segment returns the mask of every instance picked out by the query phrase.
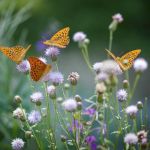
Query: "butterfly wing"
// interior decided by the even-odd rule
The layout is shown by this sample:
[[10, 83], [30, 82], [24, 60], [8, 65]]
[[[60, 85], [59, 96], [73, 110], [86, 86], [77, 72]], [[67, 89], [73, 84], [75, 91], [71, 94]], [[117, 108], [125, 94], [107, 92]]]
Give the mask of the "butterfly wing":
[[137, 50], [133, 50], [127, 53], [121, 57], [120, 57], [119, 61], [122, 65], [125, 71], [126, 70], [127, 70], [132, 67], [134, 59], [138, 57], [137, 56], [141, 53], [141, 50], [139, 49], [135, 49]]
[[50, 46], [55, 46], [60, 48], [64, 48], [69, 44], [70, 40], [68, 35], [69, 33], [70, 28], [69, 27], [65, 27], [67, 28], [64, 28], [59, 31], [55, 34], [48, 40], [44, 41], [43, 44]]
[[30, 64], [31, 70], [30, 68], [30, 72], [31, 78], [35, 81], [39, 81], [41, 78], [42, 77], [50, 71], [51, 67], [51, 65], [46, 64], [39, 59], [40, 58], [35, 57], [31, 56], [33, 57], [29, 57], [28, 60]]
[[25, 56], [26, 52], [28, 51], [31, 46], [30, 44], [27, 48], [25, 48], [21, 46], [7, 47], [0, 47], [0, 51], [2, 51], [4, 55], [8, 57], [10, 59], [18, 64], [20, 63]]

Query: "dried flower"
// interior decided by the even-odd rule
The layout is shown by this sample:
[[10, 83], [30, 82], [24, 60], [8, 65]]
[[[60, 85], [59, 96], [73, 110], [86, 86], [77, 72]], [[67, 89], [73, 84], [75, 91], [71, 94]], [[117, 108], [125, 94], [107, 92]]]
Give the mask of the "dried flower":
[[41, 121], [41, 117], [42, 119], [40, 112], [38, 111], [33, 110], [28, 116], [28, 120], [30, 124], [35, 124]]
[[127, 100], [128, 95], [126, 91], [127, 90], [121, 89], [117, 91], [116, 95], [117, 99], [121, 102]]
[[138, 141], [141, 142], [142, 142], [142, 140], [147, 138], [147, 132], [144, 130], [142, 130], [137, 133]]
[[133, 66], [134, 70], [137, 72], [143, 72], [148, 68], [148, 64], [146, 60], [143, 58], [139, 58], [135, 60]]
[[125, 109], [125, 111], [132, 119], [135, 118], [136, 114], [137, 114], [138, 110], [137, 106], [133, 105], [129, 106]]
[[25, 121], [25, 115], [24, 117], [25, 111], [26, 110], [22, 110], [22, 109], [18, 107], [19, 108], [16, 108], [13, 112], [13, 117], [17, 119], [20, 119], [21, 121]]
[[70, 112], [74, 112], [77, 108], [77, 104], [76, 100], [70, 98], [70, 99], [65, 100], [62, 104], [63, 108], [67, 111]]
[[28, 60], [23, 60], [21, 63], [16, 66], [17, 70], [20, 72], [25, 73], [29, 73], [30, 68], [30, 64], [29, 64]]
[[12, 147], [13, 150], [21, 150], [24, 146], [24, 141], [22, 139], [18, 138], [14, 139], [13, 139], [11, 143]]
[[96, 92], [99, 94], [101, 94], [105, 92], [106, 91], [106, 87], [104, 83], [102, 81], [101, 83], [97, 83], [96, 86]]
[[91, 117], [93, 117], [95, 115], [96, 111], [94, 108], [89, 108], [85, 110], [83, 114], [88, 115]]
[[45, 52], [45, 55], [51, 57], [52, 61], [56, 61], [57, 60], [57, 56], [60, 54], [60, 50], [56, 47], [48, 47]]
[[138, 142], [138, 136], [137, 138], [136, 134], [133, 133], [129, 133], [125, 135], [124, 140], [125, 143], [130, 145], [135, 144]]
[[49, 94], [50, 98], [55, 99], [56, 99], [56, 87], [53, 85], [51, 85], [47, 87], [47, 93]]
[[83, 42], [86, 38], [86, 34], [82, 32], [76, 32], [73, 36], [73, 41], [76, 42]]
[[121, 14], [119, 13], [118, 13], [114, 15], [113, 14], [112, 19], [118, 22], [119, 23], [121, 23], [123, 20], [123, 18]]
[[31, 101], [34, 103], [36, 103], [36, 105], [41, 105], [41, 103], [44, 98], [42, 93], [40, 92], [34, 92], [30, 97]]
[[71, 85], [76, 85], [78, 80], [79, 80], [79, 76], [80, 77], [78, 73], [77, 72], [74, 72], [70, 73], [67, 80], [70, 81]]

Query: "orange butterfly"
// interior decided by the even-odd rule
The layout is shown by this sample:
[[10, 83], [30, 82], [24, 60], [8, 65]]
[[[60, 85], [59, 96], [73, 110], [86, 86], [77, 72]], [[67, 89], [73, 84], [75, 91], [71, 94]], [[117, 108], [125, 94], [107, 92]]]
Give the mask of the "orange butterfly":
[[18, 64], [22, 61], [25, 56], [26, 52], [28, 51], [31, 46], [30, 44], [27, 48], [25, 48], [21, 46], [7, 47], [0, 47], [0, 51], [2, 51], [4, 55], [8, 57], [10, 59]]
[[111, 57], [115, 60], [123, 71], [125, 71], [132, 67], [134, 59], [141, 53], [141, 50], [139, 49], [133, 50], [125, 54], [121, 57], [117, 57], [110, 51], [106, 49], [106, 50]]
[[52, 65], [46, 64], [38, 58], [33, 56], [31, 57], [29, 57], [28, 60], [30, 64], [31, 70], [30, 68], [30, 73], [31, 77], [34, 81], [38, 81], [51, 70], [52, 67], [50, 66]]
[[70, 40], [68, 35], [69, 33], [70, 28], [69, 27], [65, 27], [67, 28], [64, 28], [59, 31], [53, 35], [50, 39], [43, 42], [43, 44], [50, 46], [55, 46], [60, 48], [64, 48], [69, 44]]

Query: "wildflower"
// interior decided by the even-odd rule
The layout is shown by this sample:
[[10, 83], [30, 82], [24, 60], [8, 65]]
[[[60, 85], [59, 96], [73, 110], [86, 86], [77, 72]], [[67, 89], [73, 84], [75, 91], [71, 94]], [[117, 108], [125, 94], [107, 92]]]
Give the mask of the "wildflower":
[[42, 93], [40, 92], [37, 92], [33, 93], [30, 97], [31, 101], [34, 103], [36, 103], [36, 105], [41, 105], [41, 102], [44, 98]]
[[21, 121], [25, 121], [25, 115], [24, 117], [25, 111], [26, 110], [22, 110], [22, 109], [18, 107], [19, 108], [16, 108], [13, 112], [13, 117], [17, 119], [20, 119]]
[[98, 94], [102, 94], [106, 91], [106, 87], [104, 83], [102, 81], [101, 83], [97, 83], [96, 87], [96, 91]]
[[144, 130], [142, 130], [137, 133], [138, 141], [141, 142], [142, 142], [142, 140], [147, 138], [147, 132]]
[[31, 124], [35, 124], [41, 121], [41, 115], [39, 111], [37, 111], [33, 110], [28, 116], [29, 123]]
[[53, 84], [54, 85], [56, 86], [63, 83], [64, 79], [62, 74], [59, 72], [52, 72], [49, 74], [49, 78], [50, 80]]
[[25, 73], [29, 73], [30, 68], [30, 64], [29, 64], [28, 60], [23, 60], [21, 63], [16, 66], [17, 70], [20, 72]]
[[60, 54], [60, 50], [56, 47], [48, 47], [45, 52], [45, 55], [51, 57], [52, 61], [56, 61], [57, 60], [57, 56]]
[[27, 131], [25, 132], [25, 136], [28, 140], [29, 139], [33, 136], [31, 131]]
[[96, 111], [94, 108], [89, 108], [85, 110], [83, 114], [88, 115], [91, 117], [95, 115]]
[[127, 97], [128, 95], [126, 91], [127, 90], [121, 89], [117, 91], [116, 95], [117, 99], [121, 102], [127, 100]]
[[121, 14], [119, 13], [118, 13], [114, 15], [113, 14], [112, 19], [119, 23], [121, 23], [123, 20], [123, 18]]
[[42, 57], [39, 57], [40, 60], [46, 64], [47, 62], [46, 58]]
[[18, 138], [14, 139], [13, 139], [11, 143], [12, 147], [13, 150], [21, 150], [24, 146], [24, 141], [22, 139]]
[[76, 42], [83, 42], [86, 38], [86, 34], [82, 32], [76, 32], [73, 36], [73, 41]]
[[107, 73], [102, 72], [100, 73], [96, 76], [96, 81], [100, 82], [108, 80], [108, 76], [109, 77]]
[[96, 150], [96, 146], [97, 148], [95, 141], [96, 143], [96, 139], [95, 136], [91, 135], [92, 136], [87, 136], [85, 140], [85, 142], [89, 145], [91, 150]]
[[77, 108], [77, 102], [73, 99], [70, 98], [70, 99], [65, 100], [62, 104], [63, 108], [67, 111], [70, 112], [74, 112]]
[[22, 102], [22, 98], [18, 95], [17, 94], [14, 98], [15, 103], [20, 104]]
[[129, 133], [125, 135], [124, 140], [125, 143], [130, 145], [135, 144], [138, 142], [138, 136], [137, 138], [136, 134], [133, 133]]
[[136, 72], [140, 72], [140, 73], [145, 71], [148, 67], [148, 65], [147, 61], [143, 58], [139, 58], [135, 60], [133, 64], [133, 67]]
[[101, 69], [100, 69], [102, 65], [102, 63], [100, 62], [98, 62], [93, 65], [93, 69], [98, 75], [100, 73]]
[[55, 99], [56, 99], [56, 87], [53, 85], [51, 85], [47, 87], [47, 93], [49, 94], [50, 98]]
[[125, 109], [125, 111], [131, 118], [135, 118], [136, 114], [137, 114], [138, 110], [137, 106], [133, 105], [129, 106]]
[[77, 72], [73, 72], [71, 73], [70, 73], [67, 80], [70, 81], [71, 85], [76, 85], [78, 80], [79, 80], [80, 77], [78, 73]]

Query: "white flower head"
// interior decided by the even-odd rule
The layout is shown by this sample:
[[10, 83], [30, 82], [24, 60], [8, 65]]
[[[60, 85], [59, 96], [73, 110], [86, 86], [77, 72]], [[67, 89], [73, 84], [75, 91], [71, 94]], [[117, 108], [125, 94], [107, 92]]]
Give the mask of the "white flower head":
[[125, 135], [124, 140], [125, 143], [130, 145], [135, 144], [138, 142], [138, 138], [136, 134], [132, 133], [129, 133]]
[[30, 65], [28, 61], [29, 60], [23, 60], [21, 63], [16, 66], [17, 70], [20, 72], [24, 73], [28, 73], [30, 69]]
[[138, 110], [137, 106], [133, 105], [128, 106], [125, 110], [125, 112], [132, 118], [134, 118], [136, 115], [138, 111]]
[[51, 85], [47, 87], [47, 92], [52, 99], [55, 99], [56, 97], [56, 87], [53, 85]]
[[121, 89], [117, 91], [116, 96], [118, 100], [122, 102], [123, 101], [127, 100], [127, 95], [128, 97], [127, 91], [123, 89]]
[[119, 23], [121, 23], [123, 20], [123, 18], [121, 14], [119, 13], [118, 13], [114, 15], [113, 14], [112, 19], [118, 22]]
[[44, 98], [43, 94], [40, 92], [37, 92], [33, 93], [30, 97], [30, 98], [33, 103], [40, 104], [41, 102]]
[[62, 104], [62, 105], [64, 109], [65, 110], [69, 112], [74, 112], [77, 108], [77, 104], [76, 100], [70, 98], [70, 99], [65, 100]]
[[19, 108], [16, 108], [13, 112], [13, 117], [17, 119], [24, 120], [24, 118], [25, 110], [22, 110], [22, 109], [18, 107]]
[[13, 139], [11, 143], [12, 147], [13, 150], [21, 150], [24, 146], [24, 141], [22, 139], [18, 138], [14, 139]]
[[28, 113], [28, 120], [30, 124], [35, 124], [41, 121], [41, 117], [42, 119], [40, 112], [38, 111], [33, 110], [29, 115]]
[[96, 62], [93, 66], [93, 70], [98, 74], [101, 70], [100, 67], [101, 69], [102, 63], [100, 62]]
[[81, 42], [85, 40], [86, 38], [86, 34], [82, 32], [76, 32], [73, 36], [73, 41], [76, 42]]
[[143, 72], [148, 68], [148, 64], [146, 60], [143, 58], [138, 58], [134, 61], [133, 66], [133, 67], [136, 72]]

